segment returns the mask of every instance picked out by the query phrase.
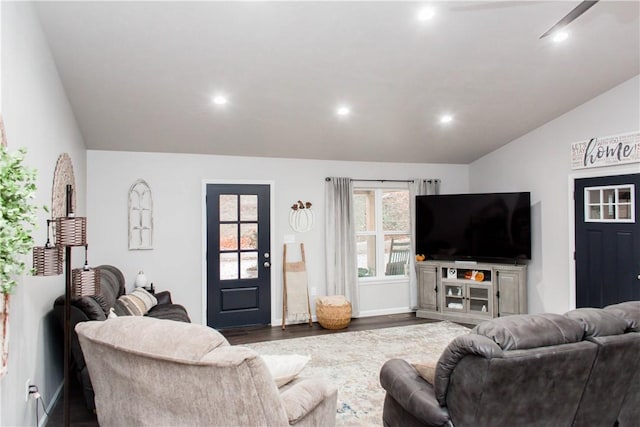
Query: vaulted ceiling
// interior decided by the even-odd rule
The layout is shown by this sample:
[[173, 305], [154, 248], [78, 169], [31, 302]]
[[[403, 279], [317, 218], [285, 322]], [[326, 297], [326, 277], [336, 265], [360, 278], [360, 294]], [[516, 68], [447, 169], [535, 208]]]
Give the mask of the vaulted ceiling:
[[[39, 2], [38, 12], [65, 88], [86, 143], [89, 149], [145, 151], [367, 161], [469, 163], [628, 79], [640, 73], [640, 2], [601, 1], [567, 27], [569, 39], [555, 44], [551, 37], [538, 38], [580, 2], [529, 2], [521, 1], [429, 2], [435, 16], [424, 22], [415, 18], [422, 2]], [[225, 94], [228, 103], [218, 106], [211, 101], [216, 94]], [[335, 115], [340, 105], [351, 108], [348, 116]], [[451, 114], [451, 123], [440, 123], [442, 114]]]

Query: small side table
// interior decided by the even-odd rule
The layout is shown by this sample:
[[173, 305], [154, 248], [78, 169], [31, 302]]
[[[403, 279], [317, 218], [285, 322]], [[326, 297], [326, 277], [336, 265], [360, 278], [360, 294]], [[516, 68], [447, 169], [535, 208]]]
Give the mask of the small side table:
[[153, 295], [155, 295], [155, 289], [153, 283], [151, 283], [148, 287], [146, 286], [142, 288], [146, 290], [146, 291]]

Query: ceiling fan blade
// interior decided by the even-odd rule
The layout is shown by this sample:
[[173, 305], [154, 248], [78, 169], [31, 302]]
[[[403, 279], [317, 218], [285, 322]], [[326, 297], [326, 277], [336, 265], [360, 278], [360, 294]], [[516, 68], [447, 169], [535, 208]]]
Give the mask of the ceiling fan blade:
[[593, 1], [583, 1], [553, 26], [540, 37], [540, 39], [545, 37], [566, 26], [584, 13], [598, 2], [598, 0]]

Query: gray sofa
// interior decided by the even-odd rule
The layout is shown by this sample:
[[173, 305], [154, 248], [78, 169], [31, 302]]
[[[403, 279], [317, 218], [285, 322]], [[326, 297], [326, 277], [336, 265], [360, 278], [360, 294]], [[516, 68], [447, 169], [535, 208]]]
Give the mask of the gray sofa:
[[106, 322], [86, 322], [78, 324], [76, 328], [94, 386], [97, 415], [100, 426], [282, 426], [291, 425], [332, 427], [336, 421], [337, 389], [321, 379], [300, 378], [279, 390], [263, 359], [254, 351], [246, 347], [230, 346], [225, 338], [215, 330], [205, 326], [141, 317], [114, 318]]
[[617, 422], [622, 427], [637, 424], [639, 407], [638, 372], [640, 368], [640, 335], [637, 331], [640, 311], [640, 302], [635, 301], [601, 309], [578, 309], [564, 315], [548, 314], [511, 316], [490, 320], [475, 327], [471, 334], [459, 337], [451, 342], [437, 362], [433, 384], [426, 382], [411, 365], [400, 359], [388, 360], [381, 369], [380, 382], [386, 393], [383, 412], [384, 426], [541, 426], [612, 426]]
[[[106, 320], [108, 313], [112, 307], [119, 316], [128, 316], [127, 312], [118, 301], [119, 297], [125, 294], [125, 278], [119, 269], [110, 265], [102, 265], [97, 267], [100, 277], [100, 293], [96, 296], [71, 297], [71, 350], [72, 372], [77, 378], [82, 387], [86, 405], [91, 411], [95, 410], [94, 393], [78, 338], [74, 327], [79, 323], [94, 320], [101, 321]], [[150, 309], [146, 316], [184, 322], [191, 322], [186, 310], [182, 305], [172, 303], [171, 295], [167, 290], [154, 294], [159, 303]], [[61, 295], [55, 300], [53, 309], [62, 329], [64, 326], [64, 316], [65, 296]]]

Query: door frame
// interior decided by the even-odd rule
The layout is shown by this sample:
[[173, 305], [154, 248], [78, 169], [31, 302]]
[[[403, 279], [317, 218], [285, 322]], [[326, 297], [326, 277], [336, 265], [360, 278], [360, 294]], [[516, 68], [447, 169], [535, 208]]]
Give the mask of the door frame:
[[269, 269], [270, 273], [271, 299], [270, 303], [271, 309], [271, 317], [270, 322], [273, 327], [276, 320], [274, 317], [276, 309], [275, 304], [275, 300], [276, 292], [273, 292], [276, 278], [274, 265], [280, 265], [280, 261], [278, 251], [274, 251], [275, 221], [275, 182], [270, 180], [225, 179], [203, 179], [201, 186], [202, 220], [201, 228], [202, 248], [201, 254], [202, 292], [202, 312], [201, 325], [207, 325], [207, 233], [207, 205], [206, 201], [207, 189], [207, 185], [212, 184], [249, 185], [269, 185], [270, 201], [270, 251], [272, 262], [272, 268]]
[[[634, 163], [627, 165], [621, 165], [591, 169], [576, 171], [568, 175], [568, 186], [569, 190], [568, 205], [569, 224], [568, 228], [569, 234], [569, 249], [568, 253], [569, 267], [569, 310], [576, 309], [576, 281], [574, 251], [575, 253], [575, 203], [573, 195], [575, 190], [575, 180], [579, 179], [636, 174], [638, 173], [638, 163]], [[636, 222], [640, 219], [636, 216]]]

